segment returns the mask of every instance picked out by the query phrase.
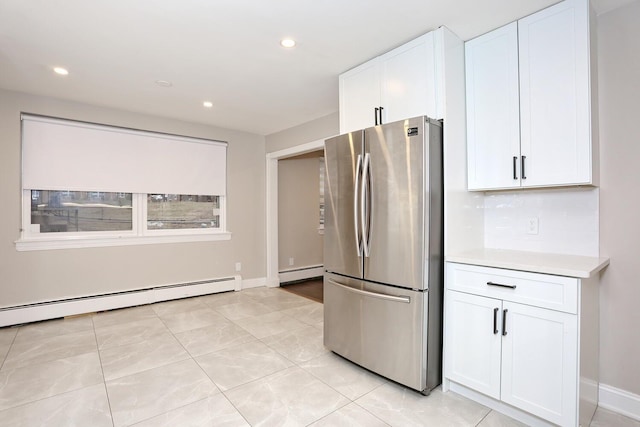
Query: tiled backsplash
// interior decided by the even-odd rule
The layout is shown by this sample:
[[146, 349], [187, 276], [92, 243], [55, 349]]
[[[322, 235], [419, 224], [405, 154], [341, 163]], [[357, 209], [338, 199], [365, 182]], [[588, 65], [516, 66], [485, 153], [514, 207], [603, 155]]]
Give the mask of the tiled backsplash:
[[[554, 189], [496, 192], [485, 193], [484, 211], [484, 244], [486, 248], [504, 249], [589, 256], [599, 256], [599, 190], [595, 188]], [[537, 219], [538, 225], [537, 234], [531, 234], [530, 222]]]

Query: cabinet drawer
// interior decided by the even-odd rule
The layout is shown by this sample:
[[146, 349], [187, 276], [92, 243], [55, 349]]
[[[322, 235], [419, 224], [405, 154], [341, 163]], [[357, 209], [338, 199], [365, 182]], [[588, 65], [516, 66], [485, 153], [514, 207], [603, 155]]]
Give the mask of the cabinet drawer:
[[578, 286], [578, 279], [574, 278], [527, 272], [453, 263], [446, 263], [446, 285], [448, 289], [510, 301], [570, 313], [577, 314]]

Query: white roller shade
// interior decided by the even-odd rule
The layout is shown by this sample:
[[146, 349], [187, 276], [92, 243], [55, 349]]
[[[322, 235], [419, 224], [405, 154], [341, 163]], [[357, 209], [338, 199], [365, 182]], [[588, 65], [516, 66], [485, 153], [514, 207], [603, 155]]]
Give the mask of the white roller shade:
[[23, 189], [30, 189], [177, 194], [226, 195], [226, 143], [222, 142], [177, 136], [28, 115], [22, 115]]

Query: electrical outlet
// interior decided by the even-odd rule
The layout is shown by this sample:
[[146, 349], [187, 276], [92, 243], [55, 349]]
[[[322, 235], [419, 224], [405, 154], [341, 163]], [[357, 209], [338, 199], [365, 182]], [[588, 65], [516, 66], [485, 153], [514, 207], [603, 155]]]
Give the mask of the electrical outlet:
[[235, 270], [236, 272], [240, 272], [241, 270], [241, 262], [236, 262], [235, 265]]
[[295, 258], [291, 257], [289, 259], [289, 266], [293, 266], [294, 264], [294, 259]]
[[539, 218], [537, 217], [532, 217], [528, 219], [527, 224], [527, 234], [537, 235], [539, 232]]

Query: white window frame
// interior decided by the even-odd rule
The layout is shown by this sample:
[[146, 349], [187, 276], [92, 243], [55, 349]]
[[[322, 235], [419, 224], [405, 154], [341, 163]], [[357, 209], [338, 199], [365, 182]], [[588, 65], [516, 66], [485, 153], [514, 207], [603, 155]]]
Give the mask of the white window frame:
[[39, 233], [31, 229], [31, 190], [25, 188], [22, 195], [22, 221], [21, 238], [15, 242], [17, 251], [23, 251], [120, 246], [171, 243], [213, 241], [231, 240], [231, 233], [226, 230], [226, 197], [220, 195], [220, 229], [211, 229], [147, 230], [147, 194], [137, 193], [132, 193], [132, 230], [77, 232]]

